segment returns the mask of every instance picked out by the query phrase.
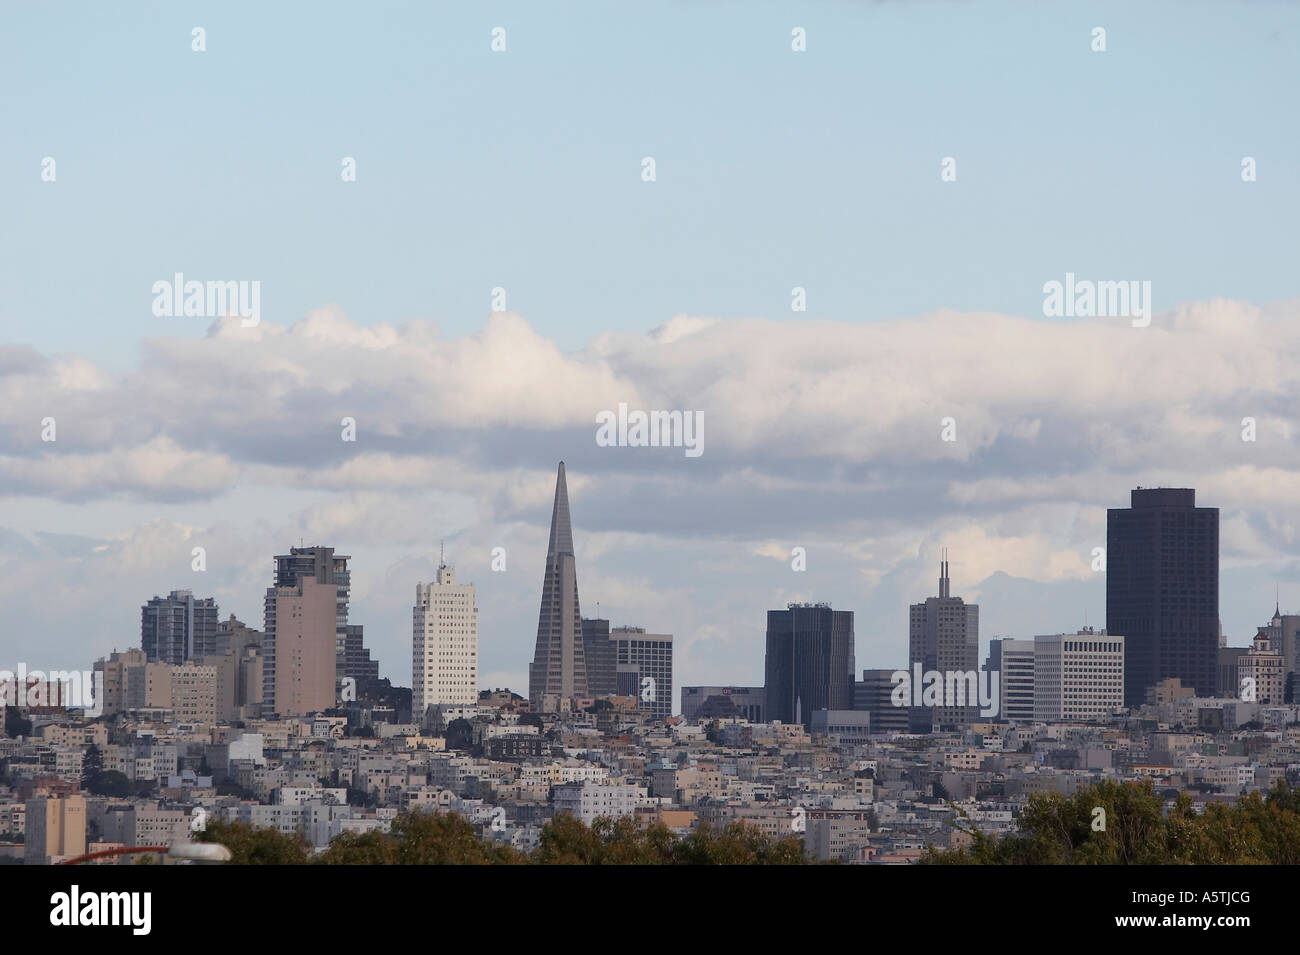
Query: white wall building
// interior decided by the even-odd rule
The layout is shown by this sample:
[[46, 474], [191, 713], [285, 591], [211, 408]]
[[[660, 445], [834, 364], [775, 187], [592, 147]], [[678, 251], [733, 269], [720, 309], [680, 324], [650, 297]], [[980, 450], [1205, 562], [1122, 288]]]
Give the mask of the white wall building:
[[1035, 670], [1033, 691], [1035, 720], [1054, 722], [1103, 719], [1109, 717], [1115, 709], [1123, 706], [1124, 668], [1124, 637], [1086, 628], [1075, 634], [1036, 636], [1034, 643]]
[[1009, 721], [1034, 721], [1034, 702], [1035, 643], [1031, 640], [1003, 639], [1001, 643], [1001, 667], [1000, 671], [1001, 717]]
[[632, 816], [645, 791], [633, 785], [588, 783], [564, 785], [556, 788], [554, 802], [555, 812], [568, 812], [589, 826], [600, 816], [615, 817]]
[[429, 705], [471, 705], [478, 701], [478, 622], [474, 586], [455, 583], [454, 570], [441, 561], [435, 583], [417, 584], [413, 611], [412, 690], [413, 719], [420, 723]]

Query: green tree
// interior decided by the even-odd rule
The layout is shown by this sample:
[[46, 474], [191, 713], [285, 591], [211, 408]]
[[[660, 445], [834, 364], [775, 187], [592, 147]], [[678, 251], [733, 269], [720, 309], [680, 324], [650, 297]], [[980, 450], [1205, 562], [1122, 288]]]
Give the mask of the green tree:
[[387, 833], [374, 831], [363, 834], [345, 833], [332, 840], [329, 848], [314, 860], [322, 864], [451, 865], [517, 864], [527, 860], [512, 848], [480, 839], [471, 823], [459, 814], [410, 812], [398, 815]]
[[103, 772], [103, 759], [102, 752], [97, 745], [92, 744], [83, 752], [81, 782], [82, 788], [89, 789], [99, 778]]
[[473, 744], [473, 728], [471, 723], [463, 718], [459, 718], [448, 724], [445, 736], [447, 749], [464, 750], [470, 749]]
[[111, 770], [99, 773], [90, 783], [86, 784], [87, 791], [94, 795], [116, 798], [125, 798], [131, 793], [132, 787], [131, 782], [122, 772]]
[[1018, 831], [998, 839], [958, 823], [973, 839], [969, 848], [945, 851], [930, 848], [922, 861], [929, 864], [1176, 864], [1205, 865], [1250, 864], [1300, 865], [1300, 796], [1281, 779], [1266, 797], [1254, 791], [1231, 805], [1212, 801], [1198, 814], [1188, 794], [1180, 793], [1167, 813], [1149, 781], [1116, 783], [1108, 780], [1079, 790], [1070, 798], [1057, 793], [1031, 796], [1020, 816]]
[[24, 718], [15, 706], [5, 707], [5, 734], [12, 738], [23, 737], [30, 737], [33, 726], [31, 720]]
[[310, 846], [303, 833], [286, 834], [274, 829], [253, 827], [245, 823], [210, 819], [203, 831], [194, 834], [195, 841], [218, 843], [231, 850], [230, 865], [294, 865], [307, 863]]

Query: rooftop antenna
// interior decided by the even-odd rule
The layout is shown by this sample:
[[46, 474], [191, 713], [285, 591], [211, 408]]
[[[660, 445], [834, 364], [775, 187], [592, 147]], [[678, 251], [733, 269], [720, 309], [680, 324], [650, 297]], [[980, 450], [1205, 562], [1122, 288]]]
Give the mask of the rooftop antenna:
[[445, 567], [445, 540], [440, 540], [440, 567]]

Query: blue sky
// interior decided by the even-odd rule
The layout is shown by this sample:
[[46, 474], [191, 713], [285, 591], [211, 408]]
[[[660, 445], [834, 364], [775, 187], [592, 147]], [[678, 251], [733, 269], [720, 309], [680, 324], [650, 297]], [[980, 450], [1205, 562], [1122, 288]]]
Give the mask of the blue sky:
[[[0, 662], [40, 646], [32, 666], [71, 667], [138, 639], [138, 607], [151, 595], [189, 586], [257, 627], [272, 556], [303, 538], [354, 555], [354, 612], [389, 676], [406, 683], [412, 585], [430, 577], [438, 539], [480, 592], [484, 683], [522, 687], [533, 643], [555, 461], [568, 461], [583, 608], [678, 637], [678, 684], [760, 680], [763, 611], [807, 598], [858, 611], [858, 665], [887, 666], [906, 659], [906, 605], [933, 593], [939, 547], [952, 548], [954, 592], [981, 600], [983, 637], [1059, 632], [1104, 619], [1104, 579], [1087, 568], [1106, 516], [1139, 483], [1197, 486], [1199, 504], [1223, 508], [1223, 620], [1232, 643], [1246, 644], [1281, 584], [1283, 609], [1300, 607], [1300, 404], [1296, 210], [1300, 207], [1300, 6], [1277, 3], [816, 3], [792, 4], [48, 4], [7, 7], [0, 36], [0, 514], [0, 602], [10, 623]], [[193, 280], [260, 280], [262, 327], [249, 333], [207, 318], [155, 318], [151, 285], [178, 272]], [[595, 446], [593, 414], [621, 403], [705, 413], [706, 454]], [[1043, 284], [1065, 276], [1152, 282], [1155, 324], [1042, 318]], [[939, 418], [959, 420], [961, 442], [938, 444]], [[357, 415], [361, 439], [340, 444], [339, 416]], [[210, 549], [208, 577], [189, 572], [194, 545]], [[1238, 440], [1243, 415], [1259, 416], [1259, 443]], [[487, 569], [496, 545], [510, 547], [509, 574]], [[59, 418], [57, 444], [36, 437], [45, 414]], [[506, 288], [511, 315], [489, 313], [495, 286]], [[791, 573], [790, 547], [808, 547], [808, 572]], [[807, 289], [808, 311], [791, 312], [792, 287]], [[357, 159], [357, 182], [340, 180], [342, 157]], [[792, 28], [807, 30], [807, 53], [791, 52]], [[1242, 157], [1257, 160], [1258, 181], [1241, 181]], [[956, 158], [957, 181], [940, 181], [940, 161]], [[655, 157], [657, 181], [641, 181], [642, 157]], [[206, 30], [206, 53], [190, 50], [193, 27]], [[496, 26], [506, 28], [507, 52], [489, 49]], [[1096, 26], [1106, 29], [1107, 52], [1090, 50]], [[57, 161], [57, 181], [40, 179], [45, 156]]]
[[[332, 302], [362, 324], [430, 318], [449, 334], [481, 328], [496, 285], [541, 333], [572, 350], [603, 330], [648, 330], [676, 313], [791, 319], [790, 288], [808, 288], [808, 316], [854, 322], [912, 315], [940, 307], [1033, 314], [1045, 276], [1093, 274], [1151, 279], [1159, 306], [1216, 295], [1260, 303], [1288, 296], [1299, 244], [1291, 215], [1299, 197], [1300, 8], [1276, 3], [917, 3], [775, 4], [312, 4], [45, 4], [9, 9], [0, 43], [0, 202], [6, 223], [0, 242], [0, 318], [10, 338], [50, 351], [91, 351], [112, 368], [132, 367], [144, 336], [205, 334], [203, 323], [156, 319], [149, 310], [151, 282], [173, 273], [262, 280], [263, 315], [285, 322]], [[1238, 171], [1243, 155], [1257, 157], [1260, 180], [1243, 185]], [[939, 182], [939, 160], [957, 158], [957, 183]], [[640, 158], [656, 157], [658, 181], [640, 181]], [[340, 181], [341, 157], [357, 158], [357, 182]], [[792, 27], [808, 30], [808, 52], [790, 51]], [[489, 50], [492, 27], [507, 28], [507, 52]], [[1107, 29], [1107, 53], [1090, 51], [1092, 27]], [[207, 30], [207, 53], [190, 51], [190, 29]], [[56, 184], [39, 179], [43, 156], [57, 160]]]

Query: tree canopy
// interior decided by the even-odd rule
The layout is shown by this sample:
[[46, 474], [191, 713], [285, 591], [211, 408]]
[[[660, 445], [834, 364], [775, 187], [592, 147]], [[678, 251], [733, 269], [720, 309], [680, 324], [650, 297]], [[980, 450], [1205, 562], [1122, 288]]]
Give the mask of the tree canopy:
[[1256, 791], [1239, 798], [1235, 804], [1212, 802], [1199, 814], [1186, 793], [1180, 793], [1167, 813], [1151, 782], [1103, 782], [1080, 789], [1069, 798], [1058, 793], [1031, 796], [1021, 814], [1018, 831], [998, 838], [965, 826], [972, 839], [970, 847], [945, 851], [931, 848], [921, 862], [932, 864], [1036, 865], [1051, 864], [1186, 864], [1197, 865], [1250, 864], [1300, 865], [1300, 793], [1281, 779], [1266, 797]]

